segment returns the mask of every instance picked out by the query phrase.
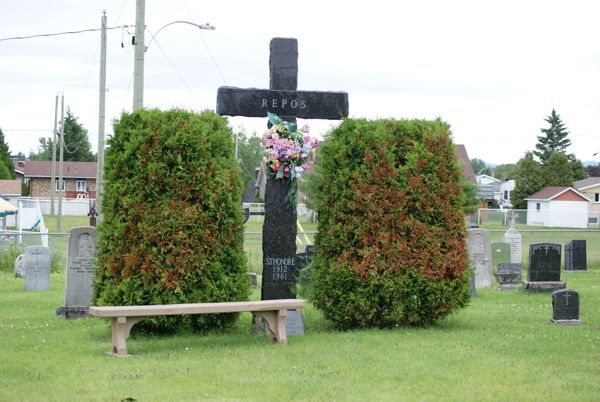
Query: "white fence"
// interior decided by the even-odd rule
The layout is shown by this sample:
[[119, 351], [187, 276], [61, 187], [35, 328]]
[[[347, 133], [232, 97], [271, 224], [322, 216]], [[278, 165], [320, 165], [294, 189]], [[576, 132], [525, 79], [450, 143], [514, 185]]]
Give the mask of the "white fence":
[[[528, 219], [528, 210], [520, 209], [493, 209], [479, 208], [477, 214], [477, 225], [493, 225], [510, 226], [511, 213], [516, 225], [544, 226], [543, 224], [539, 225], [534, 224], [532, 220]], [[596, 211], [588, 211], [588, 228], [600, 228], [600, 212]], [[552, 221], [546, 218], [545, 222], [550, 222]], [[566, 214], [563, 218], [568, 217]], [[557, 211], [555, 214], [559, 214]]]

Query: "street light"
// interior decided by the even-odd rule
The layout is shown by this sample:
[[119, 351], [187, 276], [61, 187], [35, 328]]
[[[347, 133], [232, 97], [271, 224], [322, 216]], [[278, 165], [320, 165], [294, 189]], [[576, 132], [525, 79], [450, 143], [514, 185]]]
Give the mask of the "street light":
[[[144, 65], [144, 54], [147, 48], [144, 42], [145, 20], [145, 0], [136, 0], [136, 23], [135, 40], [134, 63], [133, 105], [133, 111], [143, 108]], [[158, 33], [168, 26], [178, 23], [182, 23], [198, 27], [200, 29], [215, 30], [215, 27], [208, 24], [197, 24], [187, 21], [173, 21], [160, 28], [152, 37], [148, 45], [149, 46], [155, 38]]]

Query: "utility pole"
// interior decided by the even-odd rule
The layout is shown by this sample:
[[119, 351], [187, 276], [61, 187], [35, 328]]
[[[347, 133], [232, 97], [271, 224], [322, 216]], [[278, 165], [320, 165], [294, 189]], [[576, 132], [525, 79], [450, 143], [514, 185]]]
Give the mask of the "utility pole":
[[144, 38], [145, 26], [145, 0], [136, 0], [136, 20], [135, 39], [134, 62], [134, 74], [133, 97], [133, 111], [143, 108], [144, 72], [144, 62], [145, 42]]
[[59, 173], [59, 185], [58, 206], [57, 229], [58, 233], [62, 232], [62, 203], [64, 183], [63, 157], [64, 143], [64, 93], [61, 96], [61, 118], [60, 141], [59, 145], [60, 149], [59, 156], [60, 154]]
[[102, 220], [102, 214], [101, 205], [102, 201], [103, 181], [104, 156], [105, 136], [105, 104], [106, 82], [106, 56], [107, 34], [107, 22], [106, 11], [103, 11], [103, 15], [101, 19], [101, 49], [100, 68], [99, 91], [99, 114], [98, 137], [97, 171], [96, 176], [96, 212], [98, 213], [97, 220], [99, 224]]
[[55, 98], [55, 113], [53, 135], [52, 158], [51, 186], [51, 207], [50, 205], [51, 213], [50, 211], [51, 216], [55, 216], [55, 206], [56, 176], [56, 151], [57, 129], [58, 103], [58, 93]]

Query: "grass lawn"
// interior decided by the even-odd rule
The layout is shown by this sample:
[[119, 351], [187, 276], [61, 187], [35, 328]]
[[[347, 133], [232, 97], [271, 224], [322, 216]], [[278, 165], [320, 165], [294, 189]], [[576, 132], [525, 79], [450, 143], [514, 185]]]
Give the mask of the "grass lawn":
[[203, 335], [188, 333], [171, 336], [134, 335], [128, 340], [129, 358], [117, 359], [106, 354], [110, 346], [110, 327], [107, 321], [95, 317], [69, 321], [55, 318], [55, 310], [64, 303], [64, 274], [51, 274], [51, 291], [25, 292], [23, 279], [16, 279], [6, 272], [0, 273], [0, 401], [110, 401], [132, 398], [140, 401], [193, 400], [240, 400], [263, 401], [308, 400], [432, 400], [476, 401], [489, 400], [551, 400], [594, 401], [600, 394], [600, 267], [596, 264], [586, 273], [563, 274], [569, 286], [580, 291], [582, 326], [560, 326], [550, 323], [552, 311], [550, 294], [527, 294], [521, 291], [480, 290], [469, 306], [428, 329], [396, 328], [388, 330], [337, 331], [311, 305], [304, 311], [306, 336], [291, 337], [287, 346], [269, 344], [265, 336], [251, 331], [251, 314], [243, 313], [235, 327], [226, 332]]

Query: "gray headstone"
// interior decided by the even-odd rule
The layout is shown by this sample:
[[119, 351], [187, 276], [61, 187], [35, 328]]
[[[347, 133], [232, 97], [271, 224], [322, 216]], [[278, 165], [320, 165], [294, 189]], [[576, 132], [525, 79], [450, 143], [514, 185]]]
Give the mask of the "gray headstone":
[[25, 276], [25, 269], [24, 260], [25, 256], [26, 255], [22, 254], [15, 259], [15, 277], [24, 278]]
[[296, 310], [288, 310], [286, 320], [286, 334], [289, 336], [300, 335], [304, 335], [304, 323], [302, 314]]
[[97, 232], [95, 227], [89, 226], [87, 227], [76, 227], [71, 229], [68, 242], [65, 305], [63, 308], [57, 310], [57, 315], [67, 318], [75, 318], [83, 315], [87, 315], [87, 307], [91, 305], [93, 292], [93, 281], [95, 274], [95, 256], [97, 244]]
[[511, 263], [511, 248], [509, 244], [505, 242], [491, 242], [492, 266], [495, 271], [498, 267], [498, 264], [505, 263]]
[[26, 246], [25, 251], [24, 263], [25, 269], [25, 275], [26, 291], [40, 291], [50, 289], [50, 257], [48, 248], [41, 246]]
[[256, 288], [257, 286], [257, 273], [255, 272], [250, 272], [248, 273], [250, 284], [250, 285], [252, 288]]
[[527, 275], [527, 281], [534, 282], [556, 282], [560, 281], [561, 265], [561, 244], [543, 243], [535, 243], [530, 245], [529, 252], [529, 263]]
[[552, 295], [553, 317], [552, 321], [556, 323], [573, 324], [578, 324], [582, 321], [579, 320], [580, 298], [578, 292], [572, 289], [561, 289], [553, 292]]
[[511, 228], [506, 231], [503, 238], [504, 242], [510, 245], [511, 251], [511, 256], [510, 263], [522, 263], [521, 242], [521, 235], [515, 228]]
[[484, 229], [468, 229], [468, 241], [467, 245], [470, 262], [475, 272], [475, 284], [476, 288], [491, 288], [492, 284], [492, 272], [491, 249], [489, 231]]
[[587, 259], [586, 240], [573, 240], [566, 243], [564, 247], [564, 267], [565, 271], [587, 271]]

